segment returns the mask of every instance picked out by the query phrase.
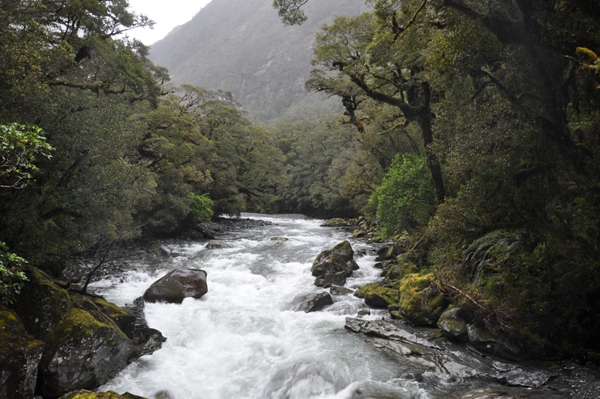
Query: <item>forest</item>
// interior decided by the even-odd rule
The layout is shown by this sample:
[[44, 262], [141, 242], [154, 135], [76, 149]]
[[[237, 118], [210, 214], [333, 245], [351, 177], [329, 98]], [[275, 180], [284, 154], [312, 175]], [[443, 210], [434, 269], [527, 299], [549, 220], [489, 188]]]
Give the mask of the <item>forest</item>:
[[[600, 323], [600, 109], [600, 2], [587, 0], [368, 0], [369, 11], [356, 16], [339, 16], [317, 34], [307, 90], [324, 94], [343, 106], [341, 113], [266, 122], [250, 121], [231, 93], [171, 82], [167, 68], [151, 63], [147, 45], [126, 36], [127, 30], [154, 23], [131, 10], [127, 0], [3, 0], [0, 5], [0, 292], [2, 305], [13, 306], [28, 279], [25, 271], [29, 264], [57, 277], [65, 268], [96, 260], [113, 247], [178, 236], [192, 225], [221, 216], [239, 216], [241, 212], [300, 213], [319, 218], [366, 218], [380, 240], [403, 241], [421, 254], [412, 261], [420, 274], [434, 273], [436, 286], [448, 301], [463, 308], [471, 317], [493, 333], [506, 335], [528, 349], [528, 357], [566, 356], [584, 362], [600, 352], [597, 334]], [[304, 0], [275, 0], [284, 24], [302, 24]]]

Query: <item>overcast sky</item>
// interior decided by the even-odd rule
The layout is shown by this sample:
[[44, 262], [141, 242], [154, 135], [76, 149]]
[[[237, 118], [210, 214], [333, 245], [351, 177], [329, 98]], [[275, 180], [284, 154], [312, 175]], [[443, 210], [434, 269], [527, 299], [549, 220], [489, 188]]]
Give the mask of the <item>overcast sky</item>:
[[129, 0], [130, 8], [138, 13], [146, 15], [151, 19], [155, 21], [154, 29], [146, 28], [129, 31], [128, 35], [142, 41], [145, 45], [150, 45], [163, 38], [175, 27], [188, 21], [202, 8], [211, 1], [209, 0]]

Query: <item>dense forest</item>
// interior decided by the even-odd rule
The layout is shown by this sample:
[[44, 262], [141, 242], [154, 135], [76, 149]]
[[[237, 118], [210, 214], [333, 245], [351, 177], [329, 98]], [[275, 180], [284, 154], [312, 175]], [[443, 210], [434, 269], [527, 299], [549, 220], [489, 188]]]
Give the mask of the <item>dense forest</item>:
[[[583, 361], [600, 350], [596, 334], [600, 324], [600, 102], [600, 7], [594, 0], [370, 0], [368, 13], [338, 17], [317, 34], [307, 90], [326, 95], [343, 106], [342, 113], [259, 124], [248, 120], [240, 103], [229, 92], [170, 82], [168, 69], [150, 62], [148, 47], [123, 35], [133, 27], [153, 25], [151, 20], [130, 10], [127, 0], [77, 1], [72, 0], [4, 1], [0, 5], [0, 291], [3, 305], [13, 305], [26, 282], [25, 265], [30, 264], [55, 275], [86, 260], [96, 262], [112, 247], [135, 240], [175, 237], [198, 222], [246, 211], [299, 213], [326, 218], [364, 216], [377, 230], [378, 240], [395, 240], [419, 253], [410, 259], [411, 270], [434, 275], [436, 289], [492, 333], [506, 335], [528, 349], [528, 356], [566, 355]], [[285, 24], [299, 24], [305, 19], [300, 0], [275, 0]]]

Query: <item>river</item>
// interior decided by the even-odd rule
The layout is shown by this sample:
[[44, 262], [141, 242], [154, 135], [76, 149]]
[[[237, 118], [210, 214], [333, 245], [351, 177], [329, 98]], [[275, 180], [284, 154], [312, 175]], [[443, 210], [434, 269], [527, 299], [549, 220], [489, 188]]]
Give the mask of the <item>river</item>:
[[[334, 296], [335, 303], [319, 312], [309, 313], [294, 311], [295, 306], [308, 296], [323, 291], [314, 285], [310, 270], [314, 258], [321, 252], [346, 239], [350, 241], [355, 251], [364, 251], [367, 255], [355, 258], [360, 267], [348, 281], [345, 287], [354, 288], [377, 279], [380, 270], [374, 268], [375, 256], [372, 245], [348, 237], [348, 232], [320, 226], [322, 221], [295, 215], [268, 216], [243, 215], [273, 222], [267, 226], [225, 233], [217, 240], [230, 244], [232, 248], [207, 249], [204, 242], [181, 242], [169, 245], [179, 255], [172, 258], [159, 258], [144, 255], [128, 259], [126, 270], [121, 276], [93, 283], [93, 291], [122, 306], [142, 295], [151, 283], [174, 268], [199, 268], [207, 271], [208, 293], [198, 301], [187, 297], [182, 304], [148, 303], [145, 310], [148, 325], [161, 331], [167, 340], [161, 349], [136, 361], [100, 389], [131, 393], [151, 398], [196, 399], [256, 399], [361, 398], [363, 392], [375, 392], [392, 398], [451, 398], [482, 385], [478, 379], [464, 379], [401, 359], [366, 342], [363, 336], [344, 329], [346, 317], [355, 317], [364, 303], [352, 295]], [[378, 319], [385, 314], [374, 310], [367, 318]], [[275, 237], [283, 237], [288, 240], [271, 240]]]

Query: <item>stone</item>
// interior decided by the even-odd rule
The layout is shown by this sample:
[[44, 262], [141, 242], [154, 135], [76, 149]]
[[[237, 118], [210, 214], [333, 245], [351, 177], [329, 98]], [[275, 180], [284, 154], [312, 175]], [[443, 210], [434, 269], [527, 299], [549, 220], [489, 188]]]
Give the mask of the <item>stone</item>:
[[324, 227], [344, 227], [348, 226], [348, 222], [344, 219], [340, 218], [333, 218], [328, 220], [323, 224], [321, 225]]
[[315, 295], [311, 298], [303, 302], [296, 307], [296, 311], [303, 311], [307, 313], [312, 312], [318, 311], [325, 307], [334, 303], [332, 298], [330, 294], [326, 292], [322, 292]]
[[345, 284], [346, 278], [352, 275], [353, 271], [359, 268], [354, 259], [354, 252], [349, 242], [345, 241], [338, 244], [331, 249], [321, 252], [314, 261], [311, 269], [312, 275], [316, 277], [315, 285], [327, 288], [333, 285], [341, 286]]
[[181, 303], [184, 298], [191, 297], [196, 299], [200, 298], [208, 292], [207, 283], [206, 279], [207, 275], [204, 270], [196, 269], [175, 269], [163, 277], [152, 284], [143, 295], [144, 301], [149, 302]]
[[371, 283], [364, 286], [357, 290], [354, 294], [356, 296], [364, 299], [366, 304], [372, 308], [387, 309], [389, 305], [396, 304], [399, 299], [399, 290], [381, 286], [375, 283]]
[[351, 289], [344, 287], [332, 285], [329, 289], [330, 289], [330, 294], [336, 296], [338, 296], [352, 294], [354, 291]]
[[86, 390], [79, 390], [70, 392], [59, 398], [60, 399], [147, 399], [127, 392], [123, 394], [119, 394], [115, 392], [111, 391], [103, 392], [94, 392]]
[[105, 383], [129, 364], [133, 360], [138, 357], [138, 352], [135, 346], [123, 332], [106, 315], [100, 321], [84, 309], [72, 308], [47, 339], [41, 362], [42, 390], [43, 396], [58, 397], [76, 389], [92, 389]]
[[0, 305], [0, 397], [14, 399], [28, 399], [33, 397], [36, 385], [38, 365], [43, 353], [44, 343], [36, 339], [27, 333], [21, 321], [15, 312]]
[[545, 390], [534, 390], [523, 388], [517, 388], [504, 387], [500, 388], [487, 388], [479, 389], [465, 393], [460, 399], [564, 399], [569, 398], [569, 393]]
[[285, 237], [273, 237], [272, 236], [271, 241], [282, 242], [288, 241], [289, 239]]
[[206, 244], [205, 248], [210, 249], [222, 249], [233, 248], [235, 247], [231, 244], [226, 242], [216, 241], [211, 241]]
[[521, 348], [502, 335], [495, 335], [488, 331], [473, 324], [468, 324], [467, 326], [469, 343], [479, 350], [487, 353], [494, 354], [507, 359], [516, 360], [520, 360], [522, 351]]
[[424, 275], [414, 274], [410, 274], [404, 277], [400, 282], [400, 298], [397, 310], [391, 310], [392, 317], [399, 318], [403, 318], [418, 326], [434, 326], [444, 309], [445, 302], [442, 294], [433, 283], [434, 277], [432, 273]]
[[464, 319], [460, 315], [461, 309], [457, 307], [446, 310], [442, 313], [437, 323], [437, 325], [442, 331], [444, 335], [452, 339], [457, 339], [468, 343], [468, 333], [467, 324]]

